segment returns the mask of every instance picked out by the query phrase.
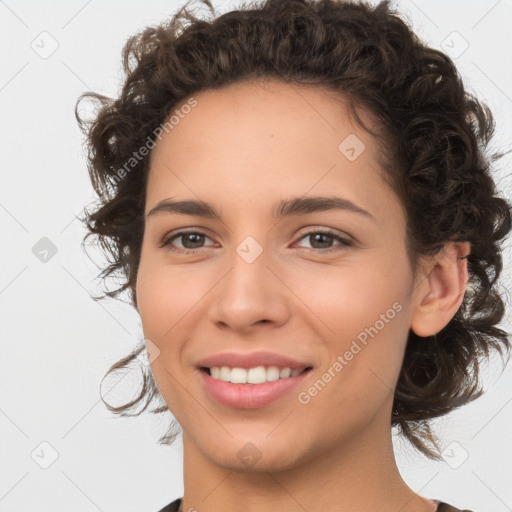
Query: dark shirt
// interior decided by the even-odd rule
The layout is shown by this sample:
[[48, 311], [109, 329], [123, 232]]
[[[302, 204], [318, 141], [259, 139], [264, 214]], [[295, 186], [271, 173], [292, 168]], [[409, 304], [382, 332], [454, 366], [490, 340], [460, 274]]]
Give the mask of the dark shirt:
[[[453, 506], [443, 502], [440, 502], [436, 511], [439, 512], [473, 512], [465, 509], [464, 510], [458, 509]], [[181, 498], [175, 500], [157, 512], [178, 512], [181, 502]], [[183, 511], [186, 512], [188, 511]]]

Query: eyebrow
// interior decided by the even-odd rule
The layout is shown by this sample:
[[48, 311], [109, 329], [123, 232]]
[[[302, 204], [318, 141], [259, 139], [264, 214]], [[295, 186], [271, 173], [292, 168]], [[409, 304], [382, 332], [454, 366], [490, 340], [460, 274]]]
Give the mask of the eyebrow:
[[[355, 204], [349, 200], [344, 198], [333, 196], [310, 196], [306, 197], [298, 197], [287, 199], [282, 199], [271, 208], [272, 219], [279, 220], [285, 217], [334, 210], [341, 210], [356, 213], [366, 217], [376, 222], [375, 218], [371, 213]], [[189, 200], [173, 201], [170, 199], [165, 199], [160, 202], [148, 212], [147, 217], [167, 213], [172, 213], [186, 215], [191, 215], [215, 219], [222, 220], [222, 216], [215, 208], [212, 204], [202, 201]]]

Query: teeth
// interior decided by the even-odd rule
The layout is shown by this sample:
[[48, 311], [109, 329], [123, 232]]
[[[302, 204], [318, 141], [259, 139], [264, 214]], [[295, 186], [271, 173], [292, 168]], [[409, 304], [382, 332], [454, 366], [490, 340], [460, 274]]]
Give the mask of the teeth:
[[280, 371], [280, 375], [279, 373], [280, 378], [286, 378], [290, 376], [292, 372], [291, 373], [291, 369], [287, 367], [288, 368], [282, 368]]
[[248, 369], [235, 367], [235, 368], [224, 367], [214, 367], [210, 368], [211, 375], [212, 377], [226, 382], [237, 383], [261, 384], [262, 383], [295, 376], [303, 372], [304, 369], [296, 369], [292, 370], [288, 367], [282, 368], [281, 369], [275, 366], [263, 367], [265, 366], [260, 366]]
[[[267, 380], [267, 372], [264, 367], [260, 366], [261, 367], [252, 368], [247, 371], [243, 369], [237, 368], [233, 368], [231, 372], [231, 381], [234, 382], [233, 377], [234, 375], [238, 374], [240, 375], [238, 383], [246, 383], [255, 384], [262, 383], [268, 380], [277, 380], [270, 377], [275, 377], [275, 375], [270, 375], [270, 372]], [[279, 375], [276, 377], [279, 378]]]

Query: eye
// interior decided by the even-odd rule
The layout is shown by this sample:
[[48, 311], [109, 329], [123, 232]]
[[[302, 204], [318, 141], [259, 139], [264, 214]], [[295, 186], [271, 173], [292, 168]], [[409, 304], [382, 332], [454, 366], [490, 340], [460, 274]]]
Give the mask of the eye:
[[[353, 242], [349, 239], [341, 236], [330, 230], [323, 228], [311, 231], [302, 235], [298, 241], [309, 238], [314, 245], [318, 244], [322, 247], [316, 247], [310, 248], [298, 246], [309, 252], [324, 253], [339, 250], [344, 247], [353, 246]], [[181, 231], [162, 241], [160, 246], [166, 248], [169, 252], [191, 254], [197, 253], [206, 239], [212, 240], [207, 235], [199, 231]], [[182, 239], [182, 247], [175, 247], [172, 245], [174, 241]], [[333, 240], [340, 242], [337, 246], [332, 247]], [[215, 246], [214, 242], [211, 246]]]
[[[313, 249], [302, 247], [304, 249], [309, 252], [318, 252], [323, 253], [330, 252], [342, 249], [346, 247], [354, 245], [350, 239], [342, 237], [330, 230], [324, 228], [320, 228], [306, 233], [301, 236], [299, 240], [309, 239], [312, 244], [318, 244], [322, 247], [313, 247]], [[339, 241], [340, 245], [333, 247], [329, 245], [335, 240]]]
[[[204, 233], [197, 231], [182, 231], [177, 233], [171, 237], [163, 241], [161, 247], [166, 247], [166, 249], [172, 252], [191, 253], [195, 253], [200, 251], [194, 250], [201, 247], [201, 243], [203, 243], [205, 238], [209, 238]], [[177, 239], [182, 239], [182, 242], [184, 242], [185, 246], [180, 248], [172, 247], [171, 243]]]

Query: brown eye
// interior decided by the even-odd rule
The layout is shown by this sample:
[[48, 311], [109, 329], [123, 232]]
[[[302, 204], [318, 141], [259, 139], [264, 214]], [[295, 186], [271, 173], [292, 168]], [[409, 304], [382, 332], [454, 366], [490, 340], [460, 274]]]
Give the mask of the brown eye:
[[[200, 244], [204, 242], [204, 239], [205, 235], [198, 233], [188, 233], [181, 235], [177, 238], [181, 238], [184, 245], [184, 248], [189, 249], [194, 249], [200, 246]], [[190, 243], [192, 246], [187, 245]]]
[[[197, 252], [196, 249], [200, 249], [206, 238], [210, 238], [206, 234], [196, 231], [183, 231], [178, 233], [177, 233], [163, 242], [162, 247], [166, 247], [166, 249], [170, 251], [183, 252]], [[182, 247], [173, 247], [172, 244], [175, 240], [181, 240]]]
[[[300, 240], [308, 239], [313, 248], [304, 247], [307, 251], [326, 252], [334, 251], [349, 246], [353, 245], [352, 241], [342, 237], [329, 230], [318, 230], [309, 232], [301, 236]], [[336, 246], [331, 245], [335, 241], [341, 242]]]
[[[334, 240], [334, 236], [324, 233], [315, 233], [309, 236], [309, 240], [313, 247], [317, 249], [325, 249], [330, 248]], [[316, 246], [315, 247], [316, 243], [320, 245], [320, 247]]]

